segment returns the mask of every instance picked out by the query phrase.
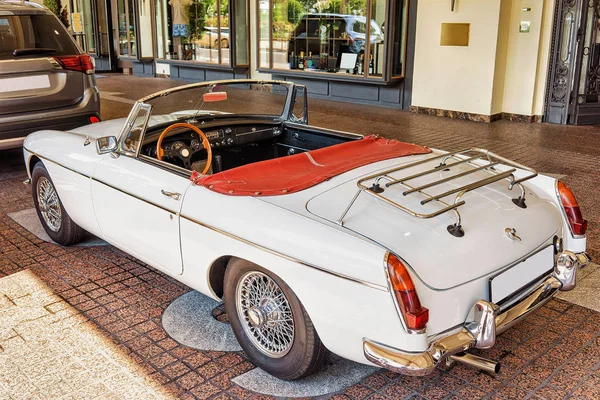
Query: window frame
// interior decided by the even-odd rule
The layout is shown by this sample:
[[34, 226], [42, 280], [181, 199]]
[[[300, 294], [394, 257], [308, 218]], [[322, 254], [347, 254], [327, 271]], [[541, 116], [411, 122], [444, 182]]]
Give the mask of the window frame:
[[[385, 9], [385, 24], [383, 48], [384, 56], [384, 63], [381, 75], [369, 76], [367, 67], [364, 75], [360, 76], [349, 74], [335, 74], [330, 72], [294, 70], [274, 67], [273, 62], [273, 13], [275, 0], [255, 0], [257, 12], [256, 31], [256, 59], [257, 71], [277, 75], [339, 81], [351, 81], [383, 85], [392, 84], [406, 77], [406, 61], [408, 42], [408, 26], [410, 18], [409, 12], [410, 0], [386, 0]], [[393, 13], [399, 1], [403, 3], [403, 10], [406, 10], [406, 17], [403, 24], [403, 56], [402, 75], [393, 75], [393, 47], [391, 43], [395, 31], [398, 25], [398, 19], [402, 19], [402, 13], [398, 17]], [[261, 21], [260, 2], [268, 1], [269, 5], [268, 19], [269, 31], [268, 44], [268, 67], [261, 66], [261, 40], [268, 40], [261, 37]], [[365, 60], [369, 60], [371, 53], [371, 29], [367, 29], [365, 36]], [[372, 16], [372, 9], [374, 0], [366, 0], [366, 23], [370, 27]]]

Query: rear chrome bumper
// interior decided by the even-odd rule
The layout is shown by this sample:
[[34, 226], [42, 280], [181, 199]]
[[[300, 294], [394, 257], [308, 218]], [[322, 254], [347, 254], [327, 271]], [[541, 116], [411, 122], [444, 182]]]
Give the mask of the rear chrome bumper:
[[438, 364], [450, 356], [474, 348], [486, 349], [492, 347], [496, 340], [496, 335], [508, 329], [519, 321], [526, 315], [538, 308], [551, 299], [558, 290], [567, 291], [575, 288], [578, 268], [583, 268], [589, 264], [591, 258], [585, 253], [575, 253], [568, 251], [564, 251], [558, 255], [556, 266], [553, 273], [526, 293], [520, 296], [520, 300], [503, 310], [495, 304], [484, 300], [478, 301], [473, 308], [474, 319], [465, 323], [459, 332], [442, 337], [431, 343], [428, 350], [420, 353], [411, 353], [394, 348], [366, 339], [363, 344], [364, 355], [368, 360], [377, 365], [395, 372], [407, 375], [420, 376], [430, 374]]

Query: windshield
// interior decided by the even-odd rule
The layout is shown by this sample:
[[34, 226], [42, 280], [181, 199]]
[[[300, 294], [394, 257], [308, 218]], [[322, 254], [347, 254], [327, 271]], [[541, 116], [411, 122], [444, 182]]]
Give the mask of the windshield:
[[217, 82], [205, 85], [192, 87], [164, 94], [160, 94], [156, 97], [148, 99], [143, 99], [144, 103], [149, 104], [152, 108], [149, 122], [150, 126], [170, 121], [211, 115], [254, 115], [278, 117], [282, 116], [285, 106], [288, 93], [287, 85], [274, 83], [223, 83]]

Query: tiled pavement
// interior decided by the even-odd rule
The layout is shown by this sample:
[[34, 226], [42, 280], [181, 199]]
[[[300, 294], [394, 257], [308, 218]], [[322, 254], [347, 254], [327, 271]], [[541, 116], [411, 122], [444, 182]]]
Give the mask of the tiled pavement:
[[[66, 248], [43, 242], [9, 218], [6, 214], [33, 207], [28, 188], [21, 183], [25, 175], [18, 152], [0, 153], [0, 277], [27, 282], [37, 277], [42, 298], [30, 307], [31, 314], [19, 314], [33, 326], [42, 326], [61, 312], [57, 307], [74, 312], [68, 327], [75, 337], [90, 337], [85, 343], [108, 361], [102, 363], [95, 358], [86, 359], [81, 341], [61, 343], [60, 334], [50, 333], [29, 336], [4, 332], [0, 324], [0, 398], [29, 398], [17, 382], [33, 384], [30, 390], [46, 398], [55, 398], [43, 390], [59, 390], [55, 382], [63, 382], [72, 391], [64, 392], [72, 398], [83, 397], [79, 391], [105, 386], [94, 394], [103, 399], [112, 391], [114, 396], [123, 398], [108, 378], [122, 370], [134, 384], [145, 383], [146, 396], [192, 398], [265, 398], [233, 384], [230, 379], [252, 368], [243, 353], [201, 352], [180, 345], [167, 336], [161, 325], [161, 314], [174, 299], [187, 292], [188, 288], [112, 247]], [[461, 365], [454, 365], [425, 378], [410, 378], [382, 370], [331, 397], [338, 399], [451, 398], [600, 398], [600, 313], [560, 300], [553, 300], [525, 321], [503, 334], [494, 348], [479, 353], [503, 362], [501, 373], [493, 377]], [[594, 257], [600, 255], [600, 203], [596, 195], [600, 182], [600, 134], [597, 128], [567, 128], [535, 124], [497, 123], [486, 125], [345, 104], [313, 101], [311, 122], [317, 125], [364, 133], [373, 133], [442, 148], [453, 149], [469, 146], [486, 147], [544, 172], [567, 175], [565, 181], [574, 189], [590, 223], [590, 249]], [[149, 92], [172, 83], [165, 81], [112, 77], [99, 80], [101, 88], [115, 84], [122, 88], [124, 80]], [[0, 322], [11, 308], [28, 301], [1, 289], [5, 278], [0, 283]], [[69, 365], [78, 365], [93, 371], [95, 367], [104, 367], [87, 381], [73, 382]], [[75, 355], [65, 359], [61, 354], [44, 353], [44, 340], [51, 340]], [[120, 117], [130, 106], [104, 101], [104, 113]], [[52, 376], [50, 381], [36, 379], [32, 368], [43, 361], [53, 361], [38, 369], [38, 374]], [[143, 93], [128, 93], [122, 97], [139, 98]], [[23, 354], [11, 345], [21, 343]], [[34, 314], [41, 304], [46, 312]], [[9, 367], [13, 373], [3, 373]]]

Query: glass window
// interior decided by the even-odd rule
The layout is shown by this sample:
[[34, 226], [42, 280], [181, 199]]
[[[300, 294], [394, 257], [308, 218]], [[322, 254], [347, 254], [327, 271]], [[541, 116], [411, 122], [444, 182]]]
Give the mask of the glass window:
[[[68, 33], [62, 25], [54, 16], [46, 15], [21, 15], [23, 16], [0, 15], [0, 60], [5, 59], [16, 59], [35, 58], [43, 56], [57, 56], [78, 54], [79, 52]], [[18, 49], [26, 49], [29, 51], [15, 54], [14, 51]]]
[[98, 23], [99, 45], [97, 50], [97, 54], [104, 56], [110, 55], [109, 40], [106, 4], [106, 0], [101, 0], [97, 2], [97, 17]]
[[139, 51], [138, 58], [153, 58], [154, 54], [154, 45], [152, 33], [152, 26], [151, 5], [149, 1], [143, 0], [137, 0], [138, 17], [138, 25]]
[[[231, 51], [233, 39], [230, 35], [230, 0], [156, 0], [157, 37], [158, 45], [158, 58], [165, 59], [196, 61], [204, 63], [227, 65], [231, 65]], [[236, 16], [240, 22], [236, 27], [242, 34], [242, 38], [246, 43], [247, 5], [246, 0], [235, 0]], [[247, 43], [239, 55], [247, 57]]]
[[384, 37], [381, 26], [385, 26], [386, 8], [386, 0], [371, 0], [371, 26], [369, 42], [370, 46], [369, 59], [364, 61], [365, 68], [368, 75], [373, 76], [383, 76], [384, 56]]
[[119, 39], [119, 55], [135, 57], [136, 55], [136, 50], [135, 41], [136, 43], [134, 24], [135, 23], [134, 19], [133, 0], [117, 0], [118, 25]]
[[122, 143], [122, 149], [126, 152], [133, 155], [137, 153], [140, 142], [141, 136], [147, 124], [150, 114], [151, 107], [147, 104], [140, 104], [138, 109], [137, 114], [133, 120], [128, 132], [123, 136]]
[[[392, 73], [392, 76], [404, 76], [405, 67], [406, 45], [406, 37], [407, 33], [406, 24], [398, 24], [394, 27], [393, 38]], [[395, 20], [406, 21], [407, 19], [407, 2], [402, 0], [398, 0], [395, 5], [394, 14], [395, 12]]]
[[248, 25], [248, 19], [247, 0], [235, 0], [235, 28], [236, 26], [235, 38], [236, 64], [241, 66], [244, 65], [249, 65], [249, 59], [248, 55], [249, 51], [249, 40], [247, 27]]
[[261, 68], [271, 68], [270, 63], [270, 32], [269, 34], [270, 26], [270, 4], [269, 0], [258, 0], [259, 37], [258, 60], [258, 66]]
[[384, 32], [386, 24], [395, 28], [402, 34], [395, 39], [402, 48], [395, 61], [403, 66], [404, 48], [405, 44], [404, 35], [406, 25], [405, 0], [398, 0], [399, 4], [391, 17], [393, 22], [388, 24], [388, 0], [334, 0], [314, 2], [303, 0], [258, 0], [259, 14], [259, 68], [300, 71], [314, 73], [333, 73], [360, 76], [383, 77], [386, 70], [386, 61], [391, 59], [391, 54], [386, 57], [384, 44], [385, 38]]
[[79, 9], [82, 15], [81, 15], [83, 31], [85, 43], [84, 50], [89, 53], [97, 53], [95, 37], [92, 10], [92, 6], [91, 2], [87, 1], [79, 2]]

